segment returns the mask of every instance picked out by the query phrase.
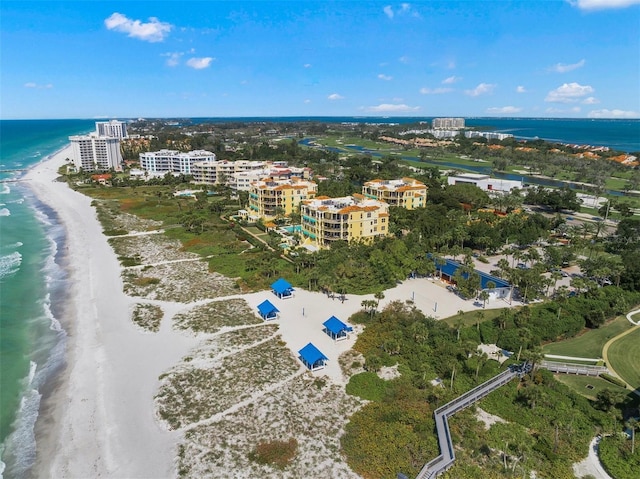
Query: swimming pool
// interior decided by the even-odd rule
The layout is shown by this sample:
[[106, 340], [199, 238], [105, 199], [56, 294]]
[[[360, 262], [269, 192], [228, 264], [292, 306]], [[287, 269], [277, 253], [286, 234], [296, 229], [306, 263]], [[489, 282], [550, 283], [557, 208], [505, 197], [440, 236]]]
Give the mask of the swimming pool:
[[299, 233], [303, 230], [302, 229], [301, 225], [292, 225], [283, 227], [281, 228], [291, 234], [295, 233]]

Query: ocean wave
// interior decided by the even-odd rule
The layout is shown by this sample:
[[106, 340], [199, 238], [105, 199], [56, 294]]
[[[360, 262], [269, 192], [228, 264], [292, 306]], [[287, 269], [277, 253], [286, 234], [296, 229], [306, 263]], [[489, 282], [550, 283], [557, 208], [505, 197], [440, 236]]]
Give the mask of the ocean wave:
[[19, 252], [15, 251], [7, 255], [0, 256], [0, 279], [3, 279], [8, 276], [18, 271], [22, 261], [22, 256]]
[[9, 194], [11, 190], [9, 186], [5, 183], [2, 183], [1, 185], [0, 194]]
[[32, 386], [37, 374], [37, 364], [31, 360], [29, 373], [25, 381], [26, 391], [21, 400], [20, 407], [17, 417], [13, 424], [14, 429], [5, 442], [2, 454], [2, 458], [5, 464], [6, 472], [12, 477], [20, 478], [25, 477], [35, 461], [36, 451], [35, 433], [34, 428], [38, 415], [42, 395]]
[[11, 214], [10, 210], [6, 208], [0, 208], [0, 217], [5, 216], [10, 216]]

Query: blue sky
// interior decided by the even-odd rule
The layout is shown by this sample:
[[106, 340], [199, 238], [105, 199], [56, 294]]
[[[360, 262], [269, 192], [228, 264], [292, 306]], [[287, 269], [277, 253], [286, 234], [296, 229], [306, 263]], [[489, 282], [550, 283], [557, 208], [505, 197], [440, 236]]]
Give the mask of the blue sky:
[[182, 1], [126, 2], [92, 1], [67, 2], [3, 0], [0, 4], [0, 114], [2, 118], [100, 118], [225, 116], [464, 116], [640, 118], [640, 0], [417, 1], [408, 3], [365, 1]]

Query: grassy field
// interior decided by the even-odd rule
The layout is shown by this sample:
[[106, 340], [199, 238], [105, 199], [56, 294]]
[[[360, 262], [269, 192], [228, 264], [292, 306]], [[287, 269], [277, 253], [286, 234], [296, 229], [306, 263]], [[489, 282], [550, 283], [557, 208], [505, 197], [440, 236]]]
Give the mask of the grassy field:
[[543, 346], [543, 353], [579, 357], [600, 358], [604, 344], [610, 339], [632, 327], [625, 317], [621, 316], [595, 330], [589, 330], [583, 334], [574, 338], [550, 344]]
[[609, 348], [608, 355], [609, 362], [612, 368], [629, 384], [635, 388], [640, 388], [640, 327], [635, 327], [635, 331], [632, 332], [615, 341]]
[[462, 314], [463, 315], [458, 314], [441, 320], [453, 327], [457, 327], [460, 321], [462, 326], [467, 326], [474, 325], [479, 322], [491, 321], [499, 316], [502, 309], [483, 309], [485, 310], [469, 311]]
[[[626, 395], [629, 391], [598, 377], [591, 377], [563, 374], [554, 375], [557, 380], [568, 386], [579, 394], [592, 400], [595, 400], [597, 393], [605, 389], [619, 391]], [[592, 385], [592, 388], [587, 387]]]

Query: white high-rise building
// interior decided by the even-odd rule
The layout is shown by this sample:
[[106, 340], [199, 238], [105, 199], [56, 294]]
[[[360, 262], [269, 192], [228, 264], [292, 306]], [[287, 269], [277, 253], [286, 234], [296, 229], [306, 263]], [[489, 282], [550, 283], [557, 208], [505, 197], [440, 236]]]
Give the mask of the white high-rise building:
[[463, 129], [465, 128], [465, 122], [464, 118], [434, 118], [432, 121], [432, 129], [444, 129], [448, 130]]
[[96, 132], [98, 136], [103, 137], [110, 137], [122, 139], [128, 137], [126, 126], [126, 123], [116, 120], [109, 120], [111, 121], [96, 122]]
[[73, 161], [76, 168], [81, 169], [87, 172], [102, 171], [113, 169], [118, 171], [122, 171], [122, 164], [123, 160], [120, 149], [120, 142], [119, 138], [107, 137], [100, 137], [94, 134], [89, 135], [81, 135], [68, 137], [71, 143], [73, 155]]

